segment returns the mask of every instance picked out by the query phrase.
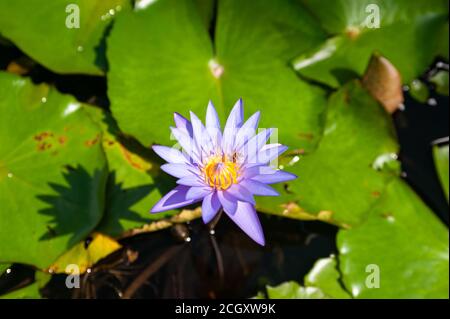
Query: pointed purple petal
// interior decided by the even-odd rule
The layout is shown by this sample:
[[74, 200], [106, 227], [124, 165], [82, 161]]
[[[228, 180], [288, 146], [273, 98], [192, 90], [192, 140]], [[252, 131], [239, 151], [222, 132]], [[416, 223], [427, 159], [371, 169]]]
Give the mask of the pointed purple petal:
[[245, 164], [242, 168], [240, 174], [240, 176], [244, 179], [248, 179], [253, 177], [254, 176], [271, 172], [273, 169], [265, 165], [261, 164], [256, 164], [252, 163], [254, 164]]
[[195, 113], [191, 112], [190, 111], [190, 115], [193, 129], [193, 138], [196, 144], [198, 149], [201, 149], [202, 146], [206, 140], [205, 128], [202, 123], [200, 119], [197, 117]]
[[276, 158], [288, 149], [288, 147], [278, 143], [274, 143], [276, 144], [270, 144], [264, 145], [258, 153], [256, 161], [259, 163], [266, 164], [270, 162]]
[[156, 154], [166, 161], [170, 163], [188, 163], [188, 161], [183, 153], [176, 149], [170, 147], [159, 145], [154, 145], [152, 148]]
[[220, 121], [217, 113], [212, 101], [209, 101], [207, 109], [206, 118], [206, 128], [212, 128], [216, 129], [220, 131]]
[[194, 175], [196, 170], [198, 170], [196, 168], [189, 164], [179, 163], [168, 163], [170, 164], [165, 164], [161, 165], [161, 169], [168, 174], [178, 178], [182, 178], [190, 175]]
[[221, 205], [216, 192], [213, 192], [205, 197], [202, 204], [202, 218], [205, 224], [210, 222], [215, 216], [221, 207]]
[[231, 111], [224, 128], [222, 143], [222, 146], [225, 153], [231, 153], [234, 146], [235, 138], [237, 134], [239, 129], [243, 123], [243, 114], [242, 99], [239, 99], [236, 103]]
[[273, 170], [272, 173], [257, 175], [251, 178], [251, 180], [252, 180], [267, 184], [271, 184], [283, 182], [295, 179], [297, 178], [297, 176], [291, 173], [279, 170]]
[[186, 199], [190, 200], [191, 199], [201, 199], [208, 195], [212, 192], [212, 189], [209, 187], [201, 186], [203, 187], [192, 187], [187, 191], [186, 195]]
[[198, 149], [194, 142], [193, 138], [177, 128], [171, 128], [172, 133], [180, 145], [190, 158], [191, 157], [195, 162], [200, 162]]
[[222, 134], [220, 125], [220, 121], [217, 113], [211, 101], [209, 101], [206, 117], [206, 130], [209, 136], [210, 144], [207, 149], [207, 151], [214, 151], [218, 149], [221, 145], [222, 141]]
[[238, 184], [233, 184], [233, 185], [224, 191], [225, 192], [242, 201], [248, 202], [254, 205], [255, 205], [255, 201], [253, 196], [251, 192], [245, 188], [245, 187]]
[[265, 184], [251, 179], [247, 179], [240, 182], [240, 184], [250, 191], [252, 194], [260, 196], [278, 196], [279, 194], [278, 192], [271, 187]]
[[226, 211], [228, 215], [229, 214], [233, 215], [235, 212], [237, 207], [237, 203], [238, 199], [229, 194], [224, 192], [224, 191], [219, 190], [218, 192], [217, 190], [218, 197], [220, 202], [223, 207], [224, 211]]
[[245, 155], [247, 160], [247, 163], [257, 163], [257, 156], [262, 147], [263, 147], [269, 138], [273, 131], [273, 128], [269, 128], [271, 129], [266, 129], [260, 132], [252, 138], [241, 148], [241, 153], [242, 151]]
[[239, 201], [237, 205], [237, 209], [235, 214], [229, 214], [225, 211], [230, 218], [251, 238], [256, 242], [262, 246], [266, 245], [265, 242], [263, 231], [258, 217], [254, 206], [249, 203]]
[[184, 117], [180, 114], [176, 112], [174, 114], [174, 119], [176, 127], [181, 131], [182, 131], [186, 134], [192, 137], [193, 131], [192, 124]]
[[232, 110], [231, 111], [229, 116], [226, 122], [225, 129], [228, 128], [239, 128], [242, 126], [244, 118], [243, 110], [243, 106], [242, 99], [239, 99], [235, 104]]
[[235, 138], [235, 149], [238, 150], [246, 143], [255, 135], [259, 120], [260, 116], [260, 112], [258, 111], [249, 118], [239, 130]]
[[179, 179], [178, 179], [176, 183], [180, 185], [182, 185], [194, 187], [203, 187], [207, 185], [199, 177], [195, 175], [190, 175], [192, 176], [186, 176]]
[[200, 200], [186, 200], [186, 194], [189, 189], [187, 186], [179, 185], [172, 190], [168, 193], [155, 204], [150, 213], [156, 213], [173, 209], [192, 204]]

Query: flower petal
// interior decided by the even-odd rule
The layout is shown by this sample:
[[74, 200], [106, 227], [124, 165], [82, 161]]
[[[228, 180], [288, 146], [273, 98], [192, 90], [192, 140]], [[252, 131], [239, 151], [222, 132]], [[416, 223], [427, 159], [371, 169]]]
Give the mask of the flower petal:
[[225, 211], [230, 218], [251, 238], [256, 242], [262, 246], [265, 246], [265, 241], [263, 231], [258, 217], [255, 208], [252, 204], [245, 202], [239, 201], [237, 204], [237, 208], [235, 214], [230, 214]]
[[291, 173], [279, 170], [272, 170], [272, 172], [263, 174], [257, 175], [251, 178], [251, 180], [252, 180], [267, 184], [271, 184], [283, 182], [295, 179], [297, 178], [297, 176]]
[[288, 147], [284, 145], [277, 143], [273, 143], [275, 144], [270, 144], [264, 145], [258, 153], [256, 161], [262, 164], [266, 164], [270, 162], [276, 158], [288, 149]]
[[178, 150], [174, 148], [169, 147], [160, 145], [153, 145], [152, 148], [156, 154], [166, 161], [170, 163], [188, 163], [188, 161], [183, 153]]
[[244, 118], [243, 110], [243, 106], [242, 99], [239, 99], [234, 105], [226, 122], [225, 129], [230, 128], [239, 128], [242, 126]]
[[165, 172], [173, 176], [178, 178], [182, 178], [190, 175], [194, 175], [195, 173], [196, 168], [189, 164], [181, 163], [168, 163], [170, 164], [165, 164], [161, 165], [161, 169]]
[[202, 207], [202, 218], [205, 224], [210, 222], [215, 216], [218, 212], [221, 207], [221, 205], [216, 192], [213, 192], [205, 197], [203, 200]]
[[180, 185], [182, 185], [194, 187], [202, 187], [206, 186], [206, 185], [203, 180], [201, 180], [199, 176], [195, 175], [189, 175], [191, 176], [186, 176], [179, 179], [178, 179], [176, 183]]
[[151, 213], [156, 213], [173, 209], [181, 207], [192, 204], [200, 200], [186, 200], [186, 194], [190, 187], [179, 185], [172, 190], [157, 202], [151, 210]]
[[253, 196], [251, 192], [244, 187], [238, 184], [233, 184], [232, 186], [225, 190], [225, 192], [242, 201], [248, 202], [254, 205], [255, 205], [255, 201]]
[[254, 176], [262, 174], [269, 172], [273, 169], [266, 165], [257, 163], [258, 164], [252, 163], [254, 164], [245, 164], [241, 169], [240, 173], [240, 177], [246, 179], [252, 178]]
[[226, 211], [228, 215], [229, 214], [233, 215], [235, 212], [237, 207], [237, 203], [238, 199], [231, 195], [221, 190], [220, 190], [218, 191], [217, 192], [219, 201], [223, 207], [224, 211]]
[[176, 112], [174, 114], [174, 118], [175, 124], [178, 129], [182, 131], [186, 134], [192, 137], [193, 133], [193, 130], [191, 122], [180, 114]]
[[209, 187], [202, 186], [204, 187], [192, 187], [187, 191], [186, 195], [186, 199], [190, 200], [193, 199], [201, 199], [208, 195], [212, 192], [212, 189]]
[[242, 99], [239, 99], [234, 106], [226, 122], [223, 133], [222, 145], [223, 151], [227, 154], [231, 153], [233, 149], [235, 140], [235, 136], [236, 136], [239, 129], [243, 123], [243, 114]]
[[257, 163], [257, 157], [259, 152], [265, 144], [273, 132], [273, 128], [263, 130], [249, 140], [248, 143], [244, 144], [240, 151], [245, 155], [247, 163]]
[[200, 162], [198, 150], [193, 138], [180, 129], [171, 127], [171, 130], [173, 135], [180, 145], [190, 158], [197, 162]]
[[243, 125], [239, 130], [235, 138], [235, 149], [238, 150], [251, 138], [255, 135], [259, 120], [260, 116], [260, 112], [258, 111], [249, 118]]
[[221, 146], [222, 140], [222, 134], [220, 125], [220, 121], [214, 106], [210, 100], [209, 102], [206, 117], [206, 129], [208, 134], [210, 138], [211, 143], [210, 150], [213, 151]]
[[241, 181], [240, 184], [250, 191], [252, 194], [260, 196], [278, 196], [279, 194], [276, 190], [269, 186], [261, 182], [250, 179], [248, 179]]
[[209, 101], [207, 108], [206, 117], [206, 128], [212, 128], [216, 129], [220, 131], [220, 121], [217, 113], [212, 101]]

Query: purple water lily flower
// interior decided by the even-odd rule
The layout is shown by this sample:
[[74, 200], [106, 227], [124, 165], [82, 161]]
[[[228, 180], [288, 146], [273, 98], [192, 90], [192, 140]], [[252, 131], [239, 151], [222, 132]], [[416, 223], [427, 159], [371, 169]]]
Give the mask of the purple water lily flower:
[[221, 208], [244, 232], [260, 245], [264, 245], [265, 241], [263, 231], [255, 209], [254, 195], [265, 196], [275, 196], [279, 195], [269, 184], [283, 182], [297, 178], [293, 174], [269, 167], [270, 162], [278, 157], [287, 147], [278, 143], [266, 144], [274, 129], [266, 129], [257, 133], [260, 112], [256, 112], [244, 123], [242, 100], [239, 100], [233, 108], [226, 122], [225, 127], [222, 134], [219, 118], [213, 105], [210, 101], [207, 110], [205, 127], [194, 113], [190, 112], [191, 122], [176, 112], [174, 115], [176, 127], [171, 128], [173, 135], [183, 150], [158, 145], [153, 146], [153, 150], [168, 163], [161, 166], [162, 170], [177, 178], [177, 186], [167, 194], [152, 208], [151, 212], [156, 213], [181, 207], [202, 201], [202, 216], [204, 223], [208, 223], [214, 218]]

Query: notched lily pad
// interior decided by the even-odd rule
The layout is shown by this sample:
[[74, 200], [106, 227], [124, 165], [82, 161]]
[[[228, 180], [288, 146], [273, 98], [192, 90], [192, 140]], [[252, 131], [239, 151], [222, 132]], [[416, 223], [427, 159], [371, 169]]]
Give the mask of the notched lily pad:
[[104, 193], [106, 182], [106, 162], [100, 143], [85, 144], [102, 133], [85, 112], [85, 107], [69, 96], [63, 95], [45, 85], [34, 86], [29, 80], [7, 73], [0, 73], [0, 201], [2, 205], [0, 212], [0, 228], [9, 230], [0, 232], [0, 262], [16, 262], [34, 265], [41, 269], [46, 267], [67, 249], [81, 240], [91, 232], [100, 221], [104, 208]]
[[324, 38], [324, 34], [316, 22], [298, 2], [290, 0], [245, 2], [234, 0], [218, 2], [214, 44], [210, 38], [202, 17], [194, 1], [180, 1], [166, 0], [153, 3], [145, 9], [124, 14], [117, 19], [108, 41], [108, 59], [111, 63], [108, 86], [108, 94], [111, 100], [111, 110], [121, 130], [136, 137], [142, 144], [147, 146], [153, 143], [173, 145], [168, 128], [173, 122], [172, 112], [187, 114], [190, 110], [201, 116], [205, 113], [208, 100], [212, 100], [215, 104], [222, 121], [237, 100], [243, 98], [247, 117], [259, 109], [262, 114], [260, 127], [279, 127], [278, 139], [285, 144], [311, 151], [316, 145], [322, 130], [322, 116], [325, 106], [324, 92], [298, 78], [287, 62], [295, 55], [317, 45]]

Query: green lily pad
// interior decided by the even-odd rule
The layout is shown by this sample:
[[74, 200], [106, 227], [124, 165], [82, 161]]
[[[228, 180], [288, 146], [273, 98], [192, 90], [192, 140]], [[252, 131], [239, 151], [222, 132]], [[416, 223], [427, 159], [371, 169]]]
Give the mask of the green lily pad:
[[0, 299], [42, 299], [40, 291], [48, 282], [52, 277], [48, 274], [37, 271], [35, 274], [35, 280], [32, 284], [0, 296]]
[[293, 281], [289, 281], [274, 287], [270, 286], [267, 286], [267, 294], [269, 299], [325, 299], [326, 295], [317, 287], [304, 287], [297, 283]]
[[438, 175], [446, 197], [448, 202], [449, 198], [449, 145], [442, 146], [433, 146], [433, 154], [434, 160]]
[[112, 112], [122, 130], [136, 137], [143, 145], [148, 146], [152, 143], [171, 144], [169, 126], [173, 125], [173, 112], [177, 111], [185, 115], [191, 110], [201, 117], [205, 114], [207, 103], [211, 99], [215, 104], [223, 122], [228, 112], [239, 98], [244, 98], [246, 117], [258, 110], [262, 111], [261, 127], [279, 127], [278, 138], [285, 144], [309, 150], [315, 147], [322, 129], [322, 115], [325, 105], [324, 92], [320, 89], [309, 85], [297, 77], [288, 65], [288, 61], [301, 52], [311, 49], [325, 38], [319, 26], [296, 0], [244, 2], [235, 0], [218, 2], [214, 41], [209, 38], [208, 31], [196, 4], [192, 1], [179, 1], [167, 0], [156, 2], [143, 10], [125, 13], [117, 19], [108, 41], [108, 58], [110, 65], [108, 76], [108, 94], [110, 98]]
[[[442, 41], [447, 42], [448, 48], [448, 38], [442, 38], [442, 30], [448, 26], [448, 1], [416, 1], [412, 6], [410, 1], [386, 0], [342, 0], [332, 1], [322, 0], [316, 1], [304, 0], [302, 1], [315, 16], [331, 36], [316, 48], [297, 57], [293, 62], [294, 68], [302, 75], [333, 87], [337, 87], [349, 79], [362, 75], [373, 53], [378, 52], [389, 60], [401, 73], [404, 83], [408, 83], [421, 74], [426, 67], [433, 61], [434, 57], [442, 52]], [[377, 12], [379, 12], [379, 24], [377, 24]]]
[[340, 282], [341, 276], [337, 269], [337, 262], [335, 257], [333, 256], [327, 258], [323, 258], [318, 260], [310, 271], [305, 277], [304, 282], [305, 286], [313, 287], [317, 287], [327, 296], [333, 298], [346, 299], [350, 297], [348, 293], [343, 288]]
[[34, 265], [42, 269], [48, 266], [62, 253], [90, 233], [100, 221], [104, 208], [104, 193], [106, 182], [106, 162], [100, 143], [101, 133], [98, 127], [90, 119], [83, 106], [71, 97], [59, 93], [54, 89], [44, 85], [35, 86], [29, 80], [7, 73], [0, 73], [0, 201], [2, 205], [0, 212], [0, 262], [15, 262]]
[[[105, 56], [105, 44], [102, 39], [107, 32], [113, 17], [121, 11], [130, 7], [130, 0], [54, 0], [44, 3], [38, 0], [6, 0], [0, 2], [0, 33], [12, 41], [29, 56], [53, 71], [61, 73], [83, 73], [95, 75], [102, 75], [107, 68]], [[78, 24], [76, 16], [79, 12]]]
[[344, 284], [354, 297], [361, 298], [449, 298], [449, 239], [448, 230], [437, 218], [433, 213], [403, 181], [397, 179], [391, 182], [380, 199], [369, 212], [367, 220], [362, 224], [349, 230], [341, 230], [338, 234], [338, 242], [340, 266]]
[[109, 173], [106, 194], [106, 207], [105, 214], [100, 224], [96, 229], [100, 232], [116, 237], [121, 235], [128, 230], [140, 227], [153, 221], [170, 216], [179, 211], [174, 210], [158, 214], [149, 214], [150, 210], [158, 200], [175, 186], [175, 179], [160, 170], [160, 159], [148, 148], [144, 147], [134, 140], [125, 136], [119, 131], [113, 118], [108, 113], [96, 108], [89, 108], [89, 112], [93, 120], [100, 125], [103, 131], [102, 145], [108, 162]]
[[[310, 271], [305, 277], [303, 286], [294, 281], [289, 281], [273, 287], [269, 286], [266, 287], [267, 293], [267, 297], [270, 299], [323, 299], [327, 298], [346, 299], [350, 297], [348, 293], [342, 288], [340, 281], [340, 275], [337, 269], [337, 264], [334, 255], [327, 258], [319, 259]], [[259, 299], [264, 299], [264, 294], [261, 292], [255, 297]]]
[[398, 147], [390, 116], [385, 111], [361, 86], [359, 82], [354, 81], [345, 86], [330, 97], [328, 104], [328, 111], [324, 133], [317, 150], [310, 154], [293, 156], [287, 164], [282, 164], [283, 168], [296, 174], [298, 178], [285, 185], [278, 185], [277, 189], [283, 196], [270, 198], [260, 198], [257, 202], [260, 211], [278, 214], [283, 216], [302, 219], [318, 219], [346, 227], [360, 223], [365, 217], [366, 213], [374, 203], [378, 200], [389, 180], [398, 174], [399, 167], [396, 157]]

